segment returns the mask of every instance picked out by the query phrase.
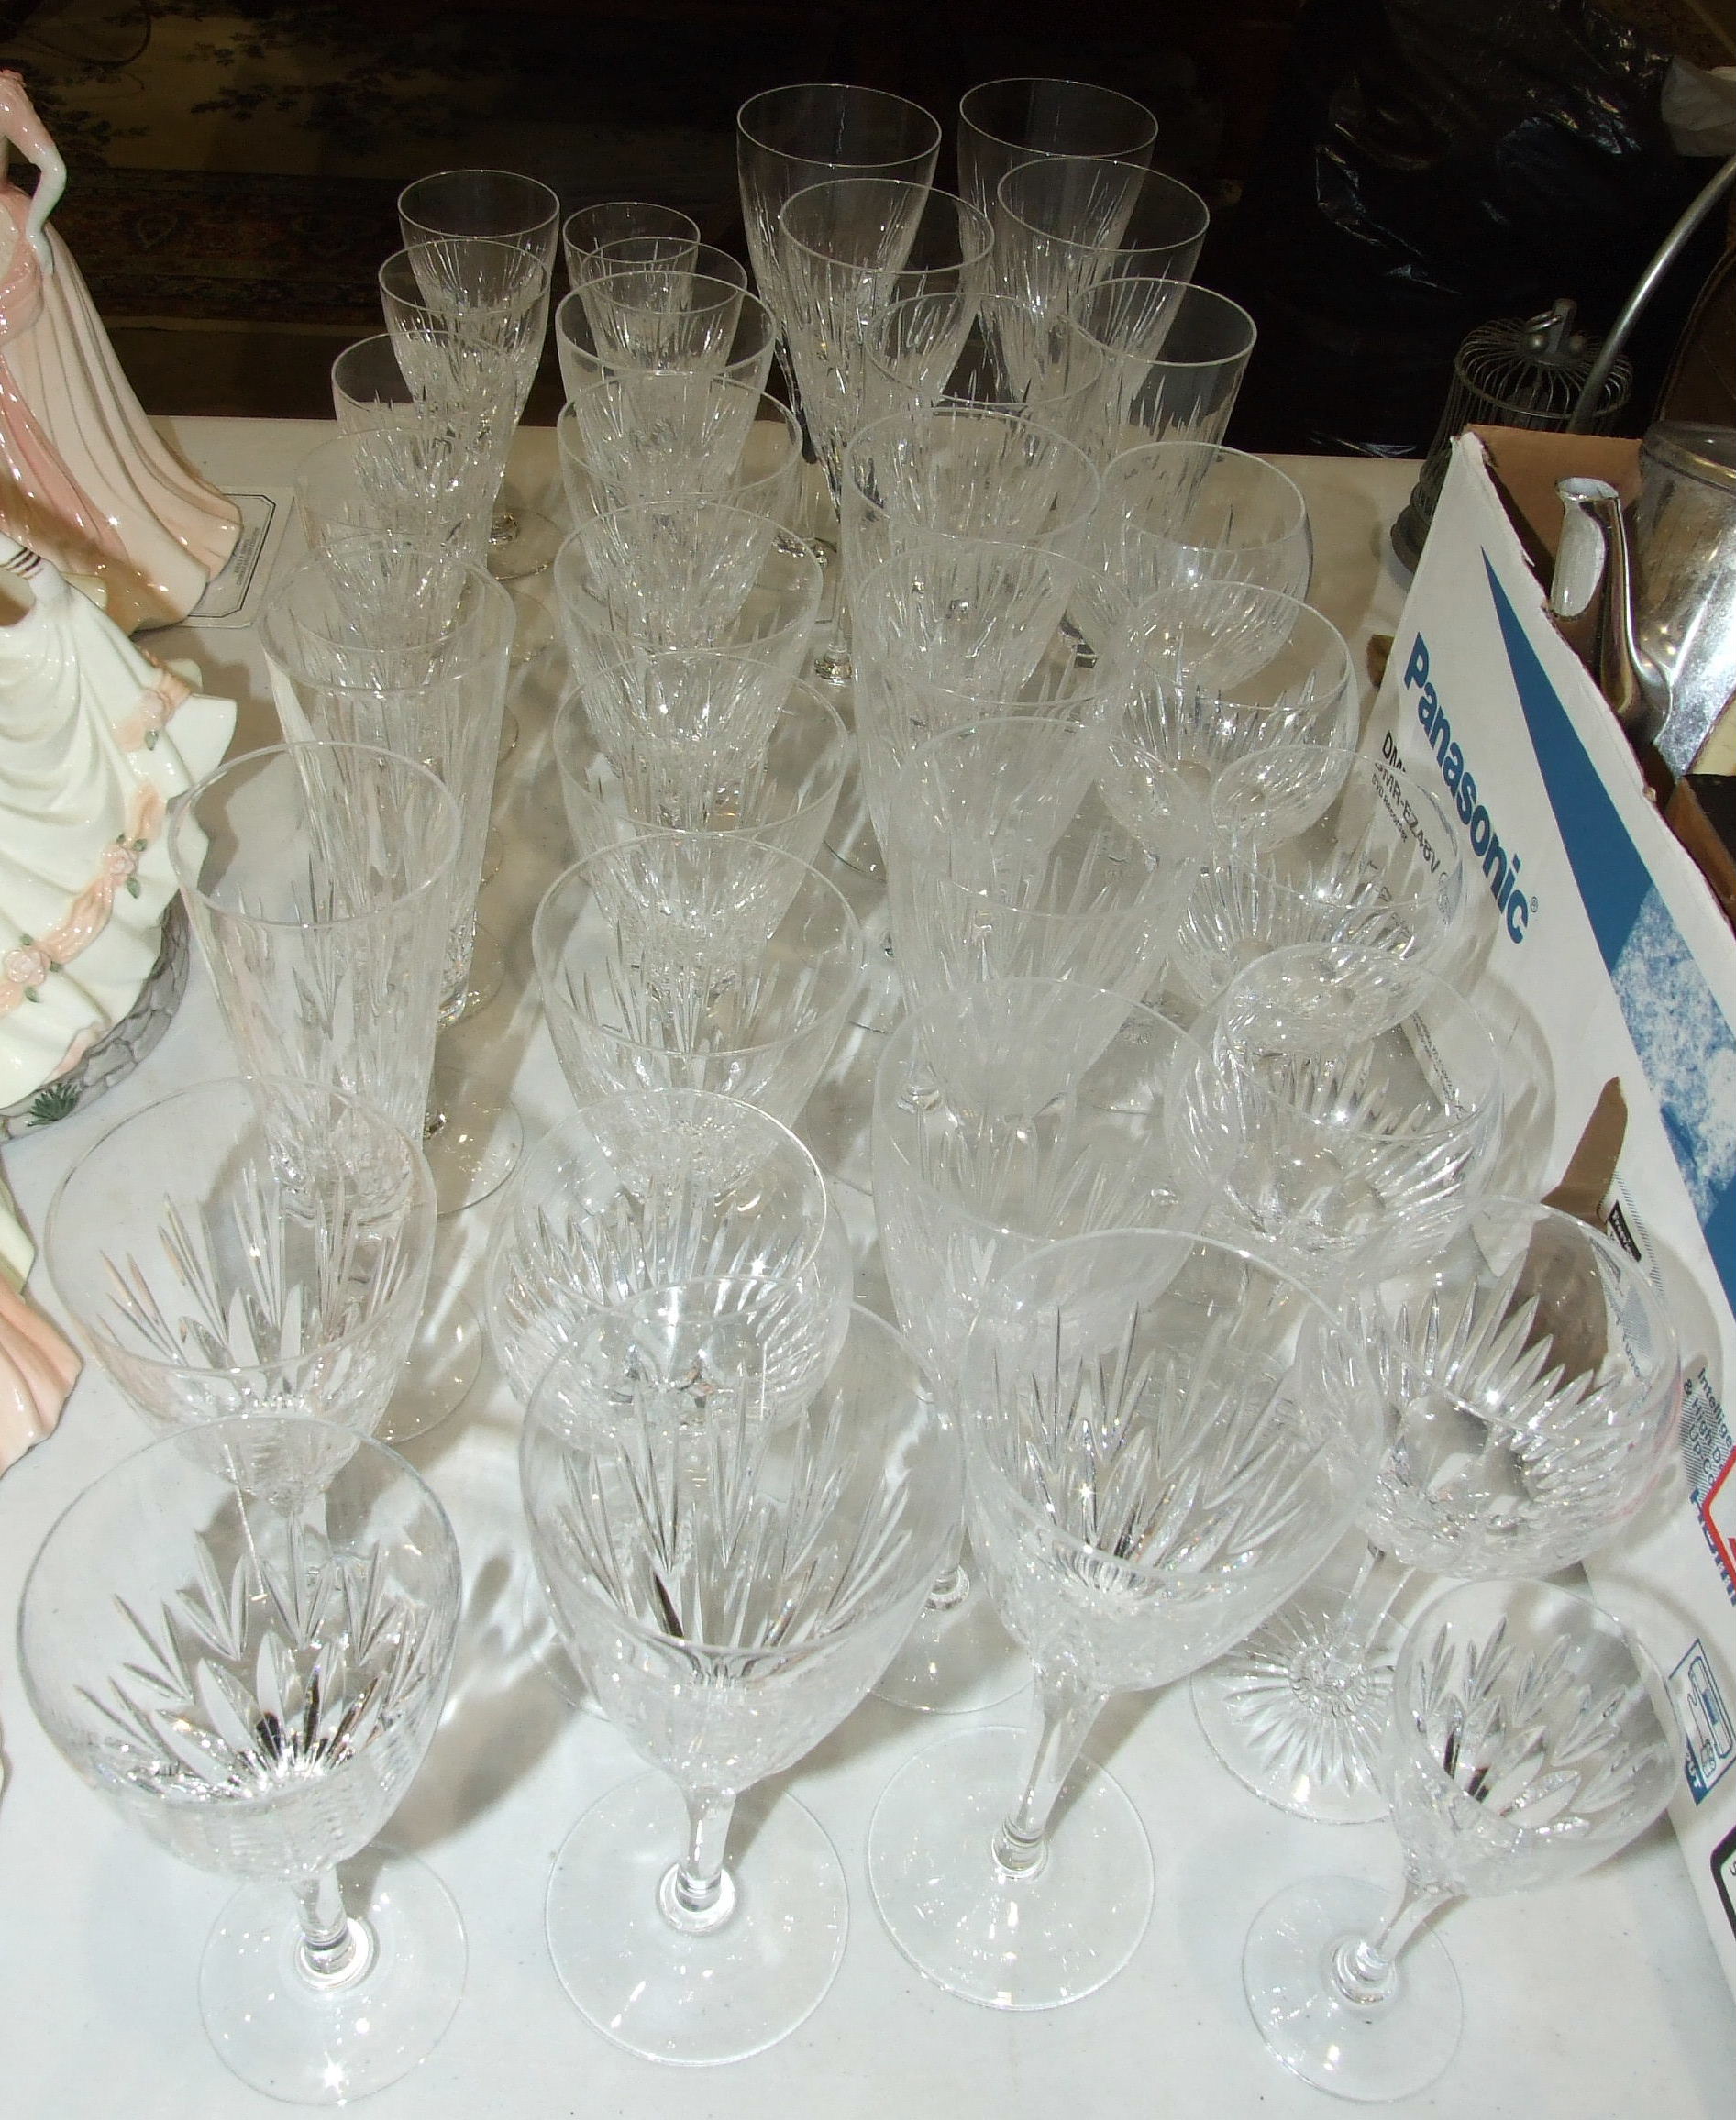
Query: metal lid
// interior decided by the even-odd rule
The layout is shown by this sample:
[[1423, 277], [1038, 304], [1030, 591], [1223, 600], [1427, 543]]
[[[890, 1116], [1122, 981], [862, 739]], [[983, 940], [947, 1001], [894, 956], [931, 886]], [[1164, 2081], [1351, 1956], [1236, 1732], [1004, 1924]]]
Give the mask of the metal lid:
[[1689, 422], [1662, 421], [1652, 425], [1642, 445], [1642, 454], [1679, 476], [1693, 478], [1736, 493], [1736, 428]]

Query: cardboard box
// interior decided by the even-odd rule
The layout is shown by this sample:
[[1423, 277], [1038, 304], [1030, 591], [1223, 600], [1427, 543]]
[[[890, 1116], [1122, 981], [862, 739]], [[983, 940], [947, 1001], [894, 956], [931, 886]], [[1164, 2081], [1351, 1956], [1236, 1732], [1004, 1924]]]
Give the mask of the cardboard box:
[[[1680, 1332], [1686, 1385], [1679, 1477], [1626, 1538], [1587, 1564], [1595, 1595], [1636, 1625], [1660, 1662], [1687, 1740], [1674, 1821], [1727, 1975], [1736, 1991], [1736, 937], [1701, 873], [1663, 819], [1630, 745], [1582, 665], [1554, 629], [1534, 561], [1560, 523], [1554, 480], [1572, 472], [1631, 477], [1633, 446], [1562, 436], [1461, 436], [1375, 705], [1368, 744], [1454, 809], [1470, 866], [1476, 930], [1465, 979], [1505, 1040], [1515, 1090], [1507, 1187], [1537, 1194], [1565, 1171], [1607, 1083], [1620, 1081], [1630, 1117], [1607, 1202], [1610, 1230], [1662, 1288]], [[1513, 512], [1490, 474], [1492, 447]]]

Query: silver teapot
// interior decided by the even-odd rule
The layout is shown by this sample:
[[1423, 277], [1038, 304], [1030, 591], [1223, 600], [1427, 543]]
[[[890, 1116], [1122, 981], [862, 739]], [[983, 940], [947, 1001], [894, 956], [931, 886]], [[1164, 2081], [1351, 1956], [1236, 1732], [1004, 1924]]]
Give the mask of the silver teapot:
[[1627, 727], [1650, 744], [1677, 777], [1691, 768], [1736, 691], [1736, 429], [1666, 420], [1653, 425], [1641, 446], [1641, 491], [1629, 513], [1606, 481], [1573, 478], [1559, 482], [1565, 513], [1550, 606]]

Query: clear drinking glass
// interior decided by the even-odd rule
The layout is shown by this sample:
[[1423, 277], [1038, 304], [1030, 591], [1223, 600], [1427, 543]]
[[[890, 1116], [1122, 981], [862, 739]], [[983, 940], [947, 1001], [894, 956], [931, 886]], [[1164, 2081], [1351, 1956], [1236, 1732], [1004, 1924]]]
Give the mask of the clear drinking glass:
[[536, 373], [547, 319], [547, 268], [536, 256], [508, 242], [463, 236], [415, 243], [389, 256], [378, 273], [384, 319], [404, 374], [417, 395], [444, 403], [457, 402], [478, 414], [483, 423], [486, 451], [498, 477], [503, 477], [512, 436]]
[[412, 1138], [420, 1139], [442, 992], [459, 831], [457, 803], [435, 775], [407, 758], [369, 746], [326, 743], [271, 747], [222, 764], [173, 808], [167, 829], [168, 849], [239, 1062], [255, 1077], [290, 1077], [328, 1086], [379, 1108]]
[[833, 707], [811, 685], [790, 685], [764, 746], [732, 760], [722, 757], [696, 784], [683, 759], [669, 760], [658, 746], [605, 746], [592, 724], [582, 688], [569, 694], [557, 711], [550, 736], [575, 855], [581, 857], [652, 830], [677, 829], [745, 834], [809, 863], [817, 858], [855, 750], [849, 733]]
[[1653, 1491], [1675, 1452], [1682, 1388], [1675, 1332], [1644, 1271], [1603, 1233], [1558, 1210], [1524, 1201], [1487, 1198], [1452, 1243], [1413, 1270], [1382, 1275], [1348, 1298], [1345, 1318], [1367, 1348], [1388, 1428], [1371, 1493], [1357, 1519], [1371, 1542], [1350, 1588], [1318, 1579], [1230, 1656], [1195, 1679], [1194, 1704], [1212, 1749], [1248, 1786], [1278, 1807], [1334, 1821], [1377, 1818], [1388, 1807], [1380, 1761], [1391, 1712], [1392, 1614], [1413, 1570], [1468, 1579], [1548, 1574], [1576, 1564], [1622, 1530]]
[[890, 834], [900, 773], [926, 741], [949, 727], [1018, 715], [1096, 724], [1109, 712], [1110, 671], [1080, 646], [1066, 615], [1080, 571], [1074, 563], [1037, 548], [905, 534], [894, 556], [869, 570], [856, 585], [857, 624], [862, 649], [854, 704], [863, 791], [882, 846]]
[[956, 1520], [963, 1488], [956, 1433], [930, 1397], [912, 1352], [883, 1321], [858, 1308], [830, 1374], [804, 1405], [769, 1416], [758, 1386], [760, 1350], [738, 1314], [708, 1301], [726, 1330], [702, 1337], [712, 1360], [697, 1362], [691, 1334], [668, 1335], [670, 1289], [609, 1330], [555, 1366], [540, 1386], [523, 1430], [520, 1470], [533, 1544], [562, 1639], [612, 1722], [661, 1772], [615, 1789], [581, 1817], [558, 1856], [547, 1899], [547, 1934], [557, 1971], [576, 2005], [605, 2037], [649, 2059], [687, 2064], [728, 2061], [762, 2050], [802, 2022], [828, 1991], [842, 1956], [848, 1911], [843, 1868], [819, 1824], [787, 1794], [757, 1810], [746, 1844], [729, 1849], [732, 1820], [743, 1793], [798, 1762], [860, 1701], [907, 1629]]
[[[354, 744], [308, 744], [275, 747], [227, 762], [186, 794], [169, 817], [169, 853], [239, 1064], [255, 1078], [286, 1077], [337, 1088], [381, 1109], [413, 1139], [425, 1141], [445, 1108], [430, 1116], [429, 1087], [453, 912], [453, 874], [461, 831], [455, 801], [431, 772], [398, 755]], [[449, 1291], [416, 1344], [405, 1382], [379, 1430], [393, 1440], [419, 1433], [456, 1408], [476, 1378], [481, 1362], [480, 1331], [463, 1302]], [[455, 1206], [470, 1182], [479, 1197], [499, 1181], [488, 1165], [465, 1155], [457, 1165]], [[518, 1152], [514, 1125], [474, 1122], [481, 1137], [499, 1142], [507, 1169]]]
[[698, 223], [680, 210], [650, 202], [603, 202], [573, 212], [561, 226], [561, 240], [570, 289], [577, 289], [586, 276], [592, 258], [602, 248], [635, 238], [673, 238], [691, 242], [696, 256], [701, 235]]
[[1147, 991], [1169, 952], [1199, 852], [1191, 804], [1178, 801], [1174, 827], [1159, 851], [1133, 837], [1102, 804], [1095, 784], [1107, 753], [1102, 731], [1080, 723], [1026, 715], [963, 724], [934, 736], [910, 758], [896, 786], [887, 852], [889, 908], [899, 969], [912, 1004], [939, 1008], [949, 992], [990, 978], [1065, 977], [1140, 999]]
[[623, 360], [618, 339], [607, 337], [600, 343], [586, 306], [589, 288], [576, 290], [564, 297], [555, 311], [555, 337], [565, 397], [570, 402], [591, 384], [620, 376], [687, 371], [741, 385], [757, 393], [765, 388], [776, 343], [777, 327], [768, 306], [755, 293], [743, 293], [734, 282], [713, 283], [719, 301], [726, 300], [737, 317], [726, 345], [714, 344], [680, 360], [666, 347], [669, 357], [653, 368]]
[[925, 186], [933, 182], [942, 130], [931, 114], [905, 99], [879, 90], [846, 83], [787, 84], [747, 98], [736, 114], [737, 168], [746, 241], [756, 283], [781, 326], [788, 304], [779, 269], [777, 222], [782, 206], [796, 192], [831, 178], [873, 175]]
[[[438, 172], [408, 184], [398, 200], [400, 226], [405, 246], [480, 239], [505, 242], [536, 260], [543, 270], [540, 307], [527, 322], [534, 347], [509, 426], [515, 425], [539, 361], [546, 334], [560, 209], [558, 194], [538, 181], [514, 172], [477, 170]], [[500, 580], [517, 580], [549, 565], [558, 538], [554, 526], [514, 500], [495, 514], [489, 527], [489, 569]]]
[[1222, 439], [1255, 342], [1255, 322], [1240, 305], [1210, 290], [1167, 279], [1111, 278], [1077, 293], [1067, 313], [1110, 359], [1111, 384], [1104, 454], [1111, 456], [1150, 442], [1171, 439], [1214, 443]]
[[532, 947], [554, 1051], [580, 1102], [633, 1088], [678, 1087], [736, 1096], [789, 1121], [799, 1113], [837, 1045], [866, 963], [862, 930], [843, 894], [821, 873], [771, 845], [738, 834], [663, 832], [610, 846], [574, 864], [551, 884], [532, 922]]
[[686, 243], [656, 238], [598, 252], [576, 291], [589, 322], [597, 356], [606, 366], [644, 370], [675, 368], [691, 373], [715, 374], [733, 360], [746, 289], [746, 271], [732, 257], [713, 246], [701, 245], [691, 259]]
[[476, 477], [476, 457], [459, 425], [429, 422], [393, 423], [340, 434], [318, 445], [298, 465], [295, 479], [296, 509], [309, 547], [316, 548], [351, 537], [383, 536], [426, 548], [448, 549], [462, 559], [473, 559], [481, 549], [477, 513], [481, 495]]
[[927, 1978], [968, 1999], [1007, 2011], [1053, 2007], [1095, 1991], [1124, 1966], [1144, 1930], [1152, 1901], [1152, 1859], [1142, 1825], [1123, 1792], [1100, 1769], [1080, 1775], [1056, 1815], [1091, 1724], [1113, 1693], [1159, 1686], [1208, 1661], [1281, 1604], [1341, 1537], [1366, 1479], [1366, 1410], [1352, 1347], [1329, 1310], [1302, 1286], [1242, 1252], [1175, 1230], [1115, 1230], [1043, 1245], [986, 1289], [965, 1351], [957, 1396], [969, 1461], [969, 1534], [1001, 1617], [1037, 1666], [1034, 1727], [1021, 1790], [1013, 1732], [981, 1728], [927, 1749], [892, 1779], [869, 1825], [868, 1870], [878, 1908], [895, 1944]]
[[1170, 962], [1171, 975], [1198, 1003], [1212, 1002], [1237, 972], [1274, 949], [1311, 943], [1353, 944], [1420, 966], [1441, 969], [1465, 896], [1464, 843], [1441, 801], [1377, 757], [1299, 744], [1251, 754], [1228, 765], [1211, 790], [1211, 845], [1185, 906]]
[[1124, 161], [1144, 169], [1149, 163], [1159, 127], [1147, 107], [1111, 88], [1062, 79], [1012, 78], [981, 83], [965, 93], [959, 101], [956, 150], [960, 191], [985, 213], [991, 212], [1000, 181], [1015, 166], [1042, 158], [1084, 156]]
[[1177, 1085], [1166, 1109], [1178, 1163], [1213, 1193], [1217, 1227], [1264, 1250], [1323, 1289], [1342, 1288], [1377, 1266], [1387, 1271], [1425, 1258], [1453, 1238], [1487, 1187], [1499, 1138], [1502, 1080], [1495, 1042], [1474, 1009], [1439, 975], [1350, 944], [1303, 944], [1270, 953], [1239, 973], [1196, 1032], [1204, 1056]]
[[639, 374], [620, 373], [584, 387], [563, 410], [556, 425], [565, 483], [575, 523], [624, 504], [686, 496], [712, 496], [781, 522], [792, 521], [799, 502], [802, 449], [800, 426], [791, 414], [746, 383], [666, 370]]
[[1525, 1580], [1460, 1587], [1428, 1607], [1412, 1625], [1397, 1667], [1386, 1775], [1403, 1857], [1404, 1881], [1391, 1895], [1361, 1879], [1317, 1879], [1288, 1888], [1257, 1916], [1244, 1949], [1244, 1989], [1257, 2028], [1283, 2065], [1318, 2088], [1361, 2102], [1404, 2098], [1443, 2073], [1458, 2045], [1463, 2014], [1458, 1978], [1444, 1947], [1422, 1924], [1454, 1898], [1525, 1891], [1575, 1877], [1613, 1855], [1659, 1816], [1679, 1781], [1682, 1743], [1661, 1676], [1642, 1645], [1611, 1616], [1579, 1595], [1543, 1583]]
[[1167, 831], [1176, 775], [1203, 801], [1220, 775], [1234, 759], [1280, 745], [1299, 744], [1352, 751], [1360, 731], [1360, 700], [1350, 647], [1331, 622], [1295, 598], [1233, 580], [1173, 584], [1133, 612], [1124, 629], [1096, 644], [1125, 675], [1123, 716], [1111, 736], [1111, 761], [1103, 776], [1103, 795], [1117, 815], [1141, 834]]
[[101, 1475], [52, 1526], [25, 1584], [18, 1625], [24, 1685], [43, 1728], [76, 1772], [181, 1860], [247, 1881], [217, 1918], [200, 1969], [201, 2017], [220, 2059], [252, 2088], [291, 2103], [340, 2104], [396, 2081], [435, 2048], [458, 2007], [467, 1967], [462, 1924], [442, 1883], [418, 1861], [380, 1849], [365, 1868], [344, 1869], [382, 1829], [421, 1762], [438, 1719], [452, 1658], [462, 1583], [457, 1544], [444, 1510], [416, 1473], [390, 1450], [325, 1422], [252, 1416], [169, 1434]]
[[281, 720], [292, 738], [376, 745], [423, 763], [449, 789], [459, 807], [461, 828], [441, 1021], [453, 1023], [497, 992], [503, 973], [497, 947], [486, 945], [475, 969], [476, 916], [516, 614], [509, 593], [482, 570], [450, 552], [372, 536], [318, 548], [273, 584], [261, 608], [260, 628]]
[[234, 1078], [176, 1092], [111, 1127], [89, 1146], [58, 1187], [45, 1225], [44, 1250], [57, 1291], [93, 1354], [153, 1429], [165, 1430], [245, 1414], [309, 1416], [367, 1433], [375, 1428], [398, 1384], [420, 1317], [432, 1256], [436, 1214], [434, 1182], [418, 1147], [386, 1114], [337, 1091], [304, 1084]]
[[778, 1303], [819, 1306], [824, 1359], [814, 1372], [804, 1335], [791, 1339], [791, 1368], [768, 1371], [774, 1392], [797, 1403], [835, 1355], [849, 1304], [851, 1268], [847, 1245], [814, 1157], [784, 1125], [756, 1107], [702, 1090], [637, 1091], [589, 1105], [554, 1127], [525, 1160], [491, 1231], [486, 1274], [491, 1344], [514, 1393], [526, 1405], [558, 1354], [573, 1350], [598, 1313], [626, 1308], [658, 1288], [709, 1280], [776, 1291]]
[[[1096, 1229], [1190, 1220], [1203, 1203], [1181, 1198], [1162, 1127], [1163, 1097], [1186, 1036], [1155, 1012], [1076, 981], [1015, 979], [963, 989], [942, 1010], [907, 1017], [886, 1042], [874, 1084], [873, 1187], [883, 1269], [897, 1317], [948, 1405], [955, 1402], [963, 1346], [983, 1288], [1044, 1242]], [[959, 1711], [993, 1705], [1017, 1688], [1026, 1674], [974, 1576], [960, 1564], [938, 1581], [910, 1639], [875, 1691], [904, 1707]]]
[[[1204, 203], [1189, 186], [1157, 172], [1139, 172], [1136, 184], [1122, 175], [1127, 165], [1070, 158], [1047, 158], [1025, 163], [1002, 178], [994, 212], [997, 289], [1012, 304], [1006, 338], [1014, 380], [1023, 381], [1028, 371], [1027, 334], [1015, 328], [1020, 314], [1036, 321], [1097, 315], [1096, 304], [1084, 304], [1085, 293], [1102, 282], [1165, 287], [1191, 280], [1211, 217]], [[1097, 448], [1113, 430], [1114, 391], [1102, 392], [1103, 423], [1089, 441]]]
[[574, 680], [583, 686], [606, 681], [611, 672], [669, 650], [702, 650], [771, 662], [791, 680], [803, 664], [824, 584], [821, 564], [797, 533], [752, 511], [702, 497], [677, 497], [671, 500], [631, 504], [581, 522], [557, 554], [553, 580]]
[[870, 337], [869, 367], [877, 381], [876, 413], [928, 405], [979, 406], [1015, 413], [1062, 435], [1090, 453], [1098, 450], [1104, 425], [1106, 360], [1101, 353], [1065, 315], [1039, 315], [1013, 298], [993, 294], [979, 301], [948, 371], [926, 345], [930, 323], [922, 313], [922, 298], [899, 304]]
[[783, 323], [811, 436], [835, 499], [840, 488], [842, 447], [868, 417], [867, 350], [879, 316], [898, 300], [915, 296], [951, 303], [965, 321], [986, 287], [993, 238], [987, 218], [964, 200], [922, 184], [887, 178], [856, 176], [810, 185], [785, 201], [778, 218], [779, 271], [787, 294]]
[[1178, 586], [1229, 580], [1306, 600], [1312, 574], [1312, 539], [1305, 500], [1291, 479], [1264, 459], [1219, 445], [1166, 440], [1128, 450], [1107, 464], [1080, 597], [1091, 637], [1110, 643], [1138, 607]]

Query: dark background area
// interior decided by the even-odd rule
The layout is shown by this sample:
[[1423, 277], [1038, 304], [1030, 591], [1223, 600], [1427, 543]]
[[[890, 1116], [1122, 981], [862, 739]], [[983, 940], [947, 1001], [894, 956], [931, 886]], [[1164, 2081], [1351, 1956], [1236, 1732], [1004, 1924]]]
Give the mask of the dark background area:
[[[0, 0], [0, 56], [22, 72], [70, 166], [68, 194], [57, 215], [142, 399], [151, 411], [327, 416], [331, 353], [379, 324], [372, 274], [397, 239], [393, 201], [404, 181], [431, 170], [482, 164], [523, 170], [554, 184], [568, 209], [607, 197], [653, 197], [687, 207], [710, 238], [743, 254], [735, 185], [734, 113], [746, 94], [784, 81], [852, 79], [906, 94], [950, 126], [959, 94], [977, 80], [1051, 73], [1108, 83], [1145, 101], [1159, 117], [1158, 164], [1203, 193], [1215, 219], [1200, 275], [1253, 307], [1264, 336], [1234, 437], [1259, 447], [1424, 447], [1458, 337], [1491, 312], [1451, 274], [1417, 304], [1378, 245], [1321, 215], [1320, 141], [1343, 124], [1345, 80], [1361, 94], [1418, 60], [1405, 41], [1405, 14], [1447, 26], [1457, 0], [1168, 0], [1071, 7], [1057, 0], [841, 0], [780, 6], [767, 0]], [[1502, 260], [1501, 296], [1576, 294], [1593, 321], [1611, 310], [1705, 166], [1677, 163], [1634, 193], [1632, 163], [1614, 170], [1609, 189], [1632, 205], [1620, 242], [1550, 243]], [[1728, 64], [1736, 54], [1722, 0], [1615, 0], [1645, 50]], [[1497, 40], [1525, 15], [1580, 16], [1574, 0], [1483, 0], [1477, 33]], [[1658, 371], [1717, 237], [1682, 274], [1653, 322]], [[530, 416], [552, 418], [558, 394], [551, 360]], [[1465, 198], [1462, 158], [1448, 198]]]

